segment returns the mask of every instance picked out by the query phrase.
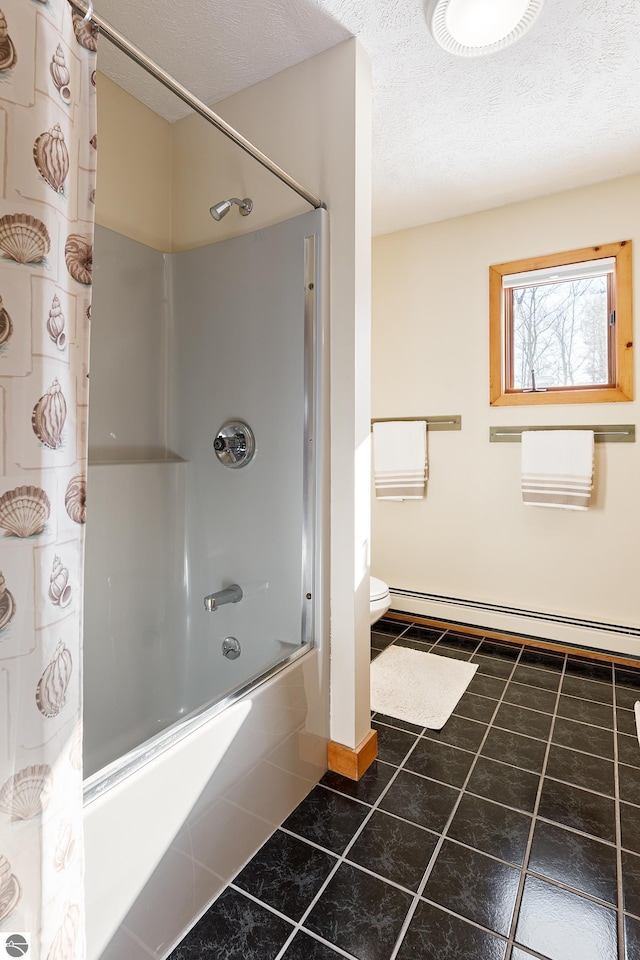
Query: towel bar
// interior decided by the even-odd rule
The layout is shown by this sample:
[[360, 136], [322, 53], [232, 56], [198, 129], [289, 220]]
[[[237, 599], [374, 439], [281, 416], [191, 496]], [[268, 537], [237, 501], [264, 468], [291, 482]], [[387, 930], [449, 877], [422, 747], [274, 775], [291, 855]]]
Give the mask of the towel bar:
[[576, 425], [562, 426], [558, 425], [536, 426], [514, 426], [490, 427], [490, 442], [521, 442], [522, 431], [554, 430], [593, 430], [595, 442], [635, 442], [635, 424], [625, 424], [619, 425], [605, 424], [603, 425]]
[[371, 420], [371, 424], [386, 422], [394, 422], [425, 421], [429, 432], [441, 430], [461, 430], [461, 415], [451, 415], [449, 416], [423, 416], [401, 417], [376, 418]]

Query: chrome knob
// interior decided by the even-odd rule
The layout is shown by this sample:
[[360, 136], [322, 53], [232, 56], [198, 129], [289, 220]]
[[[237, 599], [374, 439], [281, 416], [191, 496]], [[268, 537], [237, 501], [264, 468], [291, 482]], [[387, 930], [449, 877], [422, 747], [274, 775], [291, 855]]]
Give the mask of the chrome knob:
[[223, 641], [222, 648], [223, 655], [230, 660], [235, 660], [241, 655], [241, 649], [239, 641], [234, 637], [228, 637]]
[[216, 452], [230, 451], [239, 456], [245, 455], [247, 445], [245, 435], [241, 433], [237, 433], [232, 437], [224, 437], [220, 435], [215, 438], [213, 445]]
[[229, 420], [221, 426], [213, 442], [214, 451], [220, 462], [225, 466], [232, 468], [239, 468], [248, 464], [255, 453], [255, 439], [252, 431], [248, 424], [238, 420]]

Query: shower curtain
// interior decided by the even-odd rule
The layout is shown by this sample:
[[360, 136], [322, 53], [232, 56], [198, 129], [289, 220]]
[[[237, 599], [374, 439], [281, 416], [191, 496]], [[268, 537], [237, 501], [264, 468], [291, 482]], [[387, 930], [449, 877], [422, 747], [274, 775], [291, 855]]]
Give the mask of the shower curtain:
[[30, 960], [80, 960], [85, 956], [83, 916], [81, 671], [83, 570], [88, 393], [88, 346], [90, 317], [96, 153], [95, 84], [97, 33], [65, 0], [2, 0], [0, 18], [0, 405], [2, 440], [0, 447], [0, 956], [23, 956]]

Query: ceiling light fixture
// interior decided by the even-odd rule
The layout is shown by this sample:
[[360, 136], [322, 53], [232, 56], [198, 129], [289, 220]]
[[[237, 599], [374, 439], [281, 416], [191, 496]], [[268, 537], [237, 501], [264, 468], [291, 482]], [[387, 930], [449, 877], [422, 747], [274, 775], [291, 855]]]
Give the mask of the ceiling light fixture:
[[541, 11], [544, 0], [426, 0], [425, 13], [428, 27], [437, 43], [448, 52], [461, 56], [471, 57], [493, 53], [519, 40], [531, 27]]

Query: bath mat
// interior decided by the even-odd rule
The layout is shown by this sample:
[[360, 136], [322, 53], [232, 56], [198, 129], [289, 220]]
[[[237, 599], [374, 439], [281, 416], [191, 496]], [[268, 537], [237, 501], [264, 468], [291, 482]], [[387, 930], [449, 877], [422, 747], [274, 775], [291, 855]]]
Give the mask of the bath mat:
[[422, 652], [410, 648], [392, 645], [375, 659], [371, 665], [371, 710], [431, 729], [440, 730], [452, 713], [478, 668], [477, 664]]

